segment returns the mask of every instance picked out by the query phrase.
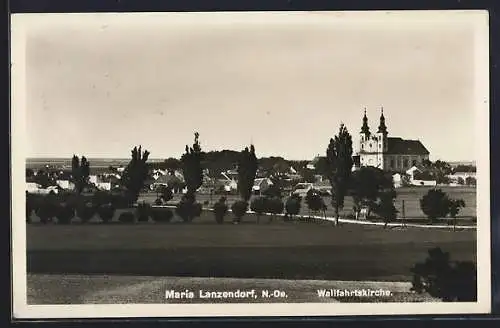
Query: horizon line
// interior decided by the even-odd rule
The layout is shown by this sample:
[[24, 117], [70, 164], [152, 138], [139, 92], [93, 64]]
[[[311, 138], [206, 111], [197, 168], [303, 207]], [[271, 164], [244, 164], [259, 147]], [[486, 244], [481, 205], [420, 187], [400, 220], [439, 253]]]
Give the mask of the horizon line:
[[[44, 159], [67, 160], [71, 160], [73, 157], [45, 156], [27, 156], [24, 160], [35, 159], [41, 160]], [[130, 160], [130, 157], [96, 157], [84, 156], [88, 159], [94, 159], [115, 160]], [[291, 161], [310, 161], [311, 159], [289, 159], [283, 156], [275, 155], [271, 155], [269, 156], [261, 156], [256, 158], [269, 158], [273, 157], [277, 158], [278, 157]], [[471, 162], [476, 163], [476, 160], [471, 159], [461, 160], [446, 160], [439, 158], [434, 161], [440, 160], [448, 163], [452, 163]], [[161, 161], [171, 158], [180, 159], [180, 157], [175, 157], [169, 156], [171, 157], [154, 157], [148, 158], [148, 160]], [[316, 155], [311, 157], [314, 159], [319, 155]], [[234, 152], [239, 152], [238, 150]], [[325, 155], [321, 157], [326, 157]], [[353, 152], [353, 156], [355, 155]]]

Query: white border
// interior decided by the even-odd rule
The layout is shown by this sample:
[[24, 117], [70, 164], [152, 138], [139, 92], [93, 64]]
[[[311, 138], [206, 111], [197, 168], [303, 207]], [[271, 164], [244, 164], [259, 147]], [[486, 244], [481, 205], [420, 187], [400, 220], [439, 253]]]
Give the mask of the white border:
[[[489, 313], [491, 305], [490, 231], [489, 134], [489, 33], [487, 11], [446, 11], [372, 12], [310, 12], [196, 13], [60, 14], [16, 14], [11, 16], [11, 43], [12, 81], [11, 108], [12, 200], [13, 316], [18, 319], [37, 318], [43, 319], [48, 318], [163, 317], [236, 316], [310, 316], [345, 315], [447, 314]], [[477, 225], [478, 301], [474, 303], [388, 303], [349, 303], [225, 304], [105, 305], [27, 305], [26, 286], [26, 235], [24, 197], [25, 139], [25, 52], [26, 30], [69, 18], [73, 24], [89, 24], [125, 21], [131, 26], [147, 24], [160, 20], [165, 23], [165, 15], [172, 24], [186, 23], [235, 24], [242, 20], [258, 24], [283, 23], [337, 23], [358, 25], [369, 24], [398, 24], [402, 19], [406, 22], [413, 19], [415, 23], [438, 22], [445, 24], [475, 24], [475, 75], [476, 97], [474, 105], [477, 110], [476, 124], [477, 138]]]

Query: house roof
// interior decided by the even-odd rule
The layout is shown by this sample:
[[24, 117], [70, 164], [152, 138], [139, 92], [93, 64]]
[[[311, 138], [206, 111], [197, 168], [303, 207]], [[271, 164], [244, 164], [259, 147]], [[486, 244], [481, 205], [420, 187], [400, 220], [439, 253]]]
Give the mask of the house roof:
[[154, 181], [155, 184], [163, 184], [178, 183], [182, 181], [177, 177], [178, 176], [168, 174], [169, 175], [163, 175]]
[[390, 154], [414, 155], [429, 155], [429, 151], [425, 147], [419, 140], [405, 140], [401, 138], [395, 137], [388, 137], [388, 148], [387, 153]]

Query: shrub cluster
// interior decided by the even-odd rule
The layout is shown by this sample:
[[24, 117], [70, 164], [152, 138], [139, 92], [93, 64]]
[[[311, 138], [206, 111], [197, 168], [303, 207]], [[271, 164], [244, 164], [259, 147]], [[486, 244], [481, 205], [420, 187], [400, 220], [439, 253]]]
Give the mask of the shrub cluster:
[[423, 212], [428, 218], [431, 223], [440, 218], [446, 218], [448, 215], [455, 220], [461, 208], [465, 207], [465, 202], [461, 199], [454, 199], [450, 198], [447, 194], [440, 189], [430, 189], [420, 200], [420, 205]]
[[187, 197], [183, 197], [177, 205], [175, 211], [178, 216], [186, 223], [192, 222], [193, 219], [200, 216], [202, 212], [202, 205], [194, 200]]
[[228, 207], [226, 203], [226, 197], [221, 197], [213, 206], [213, 210], [216, 222], [219, 224], [223, 224], [225, 215], [226, 215], [228, 211]]

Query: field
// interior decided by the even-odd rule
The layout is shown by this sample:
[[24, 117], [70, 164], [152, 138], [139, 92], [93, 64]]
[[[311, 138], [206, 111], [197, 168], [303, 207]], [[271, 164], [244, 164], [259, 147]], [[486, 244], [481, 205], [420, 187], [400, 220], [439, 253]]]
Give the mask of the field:
[[29, 273], [119, 274], [173, 276], [302, 279], [404, 281], [411, 280], [410, 269], [415, 262], [425, 259], [429, 248], [437, 246], [451, 253], [453, 259], [476, 261], [475, 230], [452, 231], [447, 229], [402, 228], [384, 229], [378, 226], [365, 226], [350, 224], [334, 227], [329, 223], [284, 222], [280, 221], [255, 223], [255, 218], [248, 214], [241, 225], [224, 224], [220, 225], [215, 224], [211, 213], [203, 213], [197, 222], [190, 224], [175, 223], [167, 224], [126, 224], [51, 225], [27, 224], [27, 264]]

